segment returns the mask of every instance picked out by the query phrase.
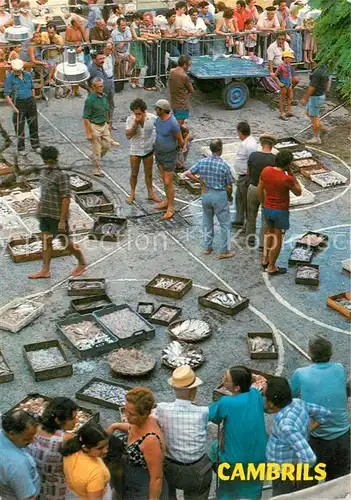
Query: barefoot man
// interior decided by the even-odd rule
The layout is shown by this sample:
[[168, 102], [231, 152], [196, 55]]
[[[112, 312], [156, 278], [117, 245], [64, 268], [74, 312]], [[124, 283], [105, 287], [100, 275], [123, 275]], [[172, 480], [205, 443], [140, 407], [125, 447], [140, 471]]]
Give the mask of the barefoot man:
[[131, 174], [130, 179], [131, 193], [127, 200], [129, 204], [133, 203], [135, 199], [135, 195], [140, 165], [143, 161], [144, 168], [145, 182], [148, 193], [148, 199], [160, 203], [161, 201], [155, 194], [153, 188], [153, 167], [154, 157], [153, 148], [155, 137], [155, 123], [157, 118], [154, 114], [147, 112], [147, 105], [141, 98], [136, 98], [130, 105], [130, 109], [134, 115], [128, 117], [126, 123], [126, 135], [130, 142], [130, 156]]
[[80, 248], [72, 242], [68, 235], [68, 223], [70, 199], [70, 187], [68, 175], [58, 168], [58, 151], [55, 147], [49, 146], [44, 146], [41, 151], [41, 155], [44, 162], [44, 168], [41, 174], [40, 182], [41, 192], [38, 212], [43, 248], [43, 267], [39, 272], [28, 276], [30, 279], [51, 278], [50, 267], [52, 248], [52, 241], [56, 236], [61, 235], [64, 239], [70, 254], [75, 256], [78, 262], [78, 266], [71, 272], [72, 276], [79, 276], [85, 271], [86, 263], [82, 252]]

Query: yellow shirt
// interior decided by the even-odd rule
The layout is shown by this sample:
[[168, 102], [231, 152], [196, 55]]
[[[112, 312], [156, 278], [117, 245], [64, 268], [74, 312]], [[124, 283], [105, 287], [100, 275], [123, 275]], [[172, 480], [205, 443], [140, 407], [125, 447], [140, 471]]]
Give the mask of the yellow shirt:
[[63, 465], [66, 483], [69, 489], [77, 496], [81, 499], [85, 499], [88, 497], [88, 493], [98, 492], [104, 490], [110, 480], [110, 473], [101, 458], [94, 458], [81, 451], [64, 458]]

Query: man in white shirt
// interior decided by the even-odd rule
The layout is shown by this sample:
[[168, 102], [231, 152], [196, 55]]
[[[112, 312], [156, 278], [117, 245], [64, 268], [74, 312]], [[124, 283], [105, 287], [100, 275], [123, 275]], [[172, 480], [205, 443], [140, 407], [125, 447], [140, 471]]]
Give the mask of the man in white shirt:
[[[130, 44], [133, 39], [131, 31], [127, 24], [126, 20], [123, 18], [119, 18], [117, 21], [117, 27], [112, 31], [111, 36], [114, 43], [116, 47], [118, 57], [117, 62], [117, 74], [118, 78], [123, 78], [131, 74], [135, 63], [135, 58], [130, 52]], [[126, 63], [128, 63], [128, 72], [125, 71]]]
[[272, 34], [276, 31], [281, 29], [280, 24], [278, 18], [276, 14], [276, 9], [274, 6], [266, 7], [266, 10], [259, 15], [257, 22], [257, 31], [261, 32], [259, 37], [260, 55], [261, 57], [265, 58], [265, 51], [267, 47], [272, 41]]
[[276, 68], [282, 63], [282, 53], [285, 51], [292, 52], [291, 48], [286, 40], [286, 35], [282, 33], [283, 34], [278, 34], [277, 39], [272, 43], [271, 43], [267, 49], [268, 68], [270, 72], [272, 77], [274, 76], [272, 74]]
[[187, 5], [185, 1], [181, 0], [175, 4], [176, 17], [175, 22], [175, 28], [178, 32], [181, 29], [184, 23], [188, 18], [187, 11]]
[[181, 36], [187, 38], [185, 43], [184, 52], [191, 57], [198, 56], [200, 55], [200, 37], [206, 34], [207, 30], [206, 26], [202, 18], [198, 18], [198, 13], [196, 9], [189, 9], [189, 19], [185, 21], [182, 28], [180, 32]]
[[245, 223], [247, 215], [247, 193], [250, 180], [249, 176], [247, 175], [248, 167], [248, 161], [250, 154], [258, 150], [257, 142], [254, 137], [249, 134], [251, 134], [250, 125], [246, 122], [239, 122], [237, 126], [237, 132], [241, 142], [237, 152], [234, 167], [237, 179], [236, 182], [237, 188], [235, 197], [236, 213], [236, 217], [233, 223], [233, 227], [243, 227]]
[[212, 478], [212, 464], [206, 452], [208, 413], [208, 407], [197, 406], [193, 402], [196, 396], [197, 388], [202, 382], [188, 365], [176, 368], [168, 382], [176, 392], [176, 400], [171, 403], [158, 403], [154, 413], [163, 432], [166, 440], [166, 446], [164, 472], [168, 485], [168, 500], [176, 500], [176, 489], [183, 490], [185, 499], [202, 500], [208, 500]]

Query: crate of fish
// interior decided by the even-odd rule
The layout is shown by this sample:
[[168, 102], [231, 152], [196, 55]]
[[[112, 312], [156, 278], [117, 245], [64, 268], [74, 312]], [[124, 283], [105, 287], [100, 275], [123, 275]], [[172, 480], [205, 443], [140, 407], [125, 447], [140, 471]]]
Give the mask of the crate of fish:
[[292, 165], [297, 168], [298, 172], [299, 171], [303, 168], [311, 168], [309, 167], [315, 168], [320, 165], [320, 163], [317, 159], [312, 156], [313, 157], [307, 158], [305, 158], [294, 160]]
[[294, 151], [293, 154], [293, 159], [294, 161], [297, 160], [309, 158], [312, 158], [313, 156], [311, 152], [305, 149], [300, 150], [302, 151]]
[[[252, 382], [251, 386], [257, 389], [261, 392], [263, 392], [268, 380], [275, 375], [257, 370], [250, 367], [247, 367], [250, 371], [252, 375]], [[219, 399], [223, 396], [231, 396], [234, 394], [225, 387], [222, 382], [212, 391], [212, 397], [213, 401], [217, 401]]]
[[3, 161], [1, 161], [0, 164], [0, 175], [12, 174], [12, 166]]
[[300, 141], [293, 137], [285, 137], [287, 138], [282, 138], [278, 139], [276, 145], [275, 143], [275, 148], [280, 151], [282, 151], [288, 149], [292, 151], [299, 151], [304, 149], [304, 144]]
[[191, 193], [197, 195], [201, 195], [202, 189], [202, 187], [200, 183], [195, 181], [188, 178], [186, 178], [185, 181], [184, 185], [187, 190]]
[[97, 191], [90, 191], [76, 194], [76, 200], [79, 205], [88, 213], [105, 212], [109, 212], [113, 211], [113, 204], [104, 193], [103, 191]]
[[71, 300], [70, 304], [72, 309], [76, 312], [80, 314], [85, 314], [92, 313], [97, 310], [101, 309], [111, 304], [112, 304], [112, 300], [108, 297], [107, 293], [103, 295], [101, 295], [86, 297], [79, 298], [77, 299]]
[[100, 355], [115, 349], [118, 345], [116, 337], [107, 330], [107, 328], [100, 324], [92, 314], [87, 314], [83, 315], [79, 314], [74, 314], [67, 317], [67, 318], [56, 323], [58, 329], [79, 358], [85, 358]]
[[327, 298], [327, 305], [343, 315], [350, 320], [351, 320], [351, 293], [349, 292], [345, 292], [331, 296]]
[[129, 348], [121, 348], [111, 352], [108, 356], [108, 363], [113, 374], [120, 376], [143, 376], [148, 374], [155, 368], [156, 362], [152, 355], [147, 353], [141, 349]]
[[137, 306], [137, 313], [146, 319], [148, 319], [153, 313], [155, 309], [155, 307], [154, 303], [148, 302], [139, 302]]
[[308, 247], [312, 249], [316, 249], [321, 248], [326, 246], [328, 242], [328, 236], [324, 234], [316, 232], [310, 231], [308, 231], [301, 237], [296, 241], [296, 247], [300, 246], [304, 247]]
[[[315, 164], [314, 166], [310, 166], [302, 168], [300, 168], [300, 172], [305, 178], [310, 179], [311, 179], [311, 175], [316, 175], [329, 172], [331, 171], [328, 168], [321, 164]], [[308, 161], [308, 159], [304, 160], [300, 160], [303, 161]]]
[[73, 174], [69, 176], [70, 186], [73, 191], [78, 192], [84, 191], [91, 190], [92, 186], [92, 182], [89, 181], [77, 174]]
[[6, 330], [11, 332], [16, 333], [33, 321], [43, 312], [44, 304], [40, 302], [27, 299], [17, 298], [12, 301], [0, 309], [0, 329]]
[[194, 369], [198, 368], [205, 360], [203, 352], [198, 346], [186, 344], [186, 343], [174, 341], [167, 346], [163, 349], [162, 354], [162, 363], [170, 368], [174, 369], [180, 366], [187, 365]]
[[36, 213], [38, 204], [37, 198], [33, 195], [32, 191], [28, 192], [14, 192], [4, 197], [5, 200], [13, 211], [18, 215], [22, 215], [30, 213]]
[[94, 219], [89, 215], [73, 200], [71, 200], [69, 211], [69, 216], [68, 223], [69, 229], [72, 233], [76, 233], [89, 231], [93, 228], [94, 224]]
[[344, 176], [334, 171], [329, 171], [329, 172], [312, 175], [310, 177], [311, 180], [322, 187], [323, 188], [333, 187], [346, 184], [348, 181], [347, 177]]
[[72, 376], [73, 372], [72, 364], [68, 362], [66, 355], [58, 340], [50, 340], [31, 344], [23, 345], [23, 352], [26, 360], [29, 366], [30, 371], [35, 379], [36, 382], [58, 378]]
[[301, 264], [297, 266], [296, 272], [295, 283], [300, 284], [312, 286], [319, 286], [320, 281], [320, 277], [319, 266], [314, 264], [302, 265]]
[[26, 181], [18, 181], [20, 182], [16, 182], [12, 183], [10, 187], [6, 187], [0, 186], [0, 197], [4, 196], [9, 195], [14, 191], [29, 192], [32, 188], [30, 184]]
[[171, 324], [175, 319], [181, 315], [182, 311], [180, 307], [175, 306], [171, 306], [167, 304], [161, 304], [153, 313], [148, 319], [151, 323], [163, 326], [167, 326]]
[[16, 213], [6, 202], [4, 197], [1, 197], [0, 200], [0, 220], [1, 220], [8, 217], [13, 217], [17, 215]]
[[164, 274], [159, 274], [149, 282], [146, 286], [146, 292], [151, 294], [160, 295], [171, 298], [177, 299], [181, 299], [192, 287], [192, 279], [184, 277], [175, 276]]
[[[42, 241], [36, 237], [30, 237], [28, 238], [23, 238], [12, 240], [8, 243], [7, 247], [12, 260], [17, 263], [33, 261], [42, 259]], [[50, 257], [55, 258], [70, 255], [70, 252], [65, 242], [58, 237], [55, 237], [52, 242], [53, 251]]]
[[40, 224], [39, 220], [37, 216], [33, 214], [31, 215], [25, 214], [27, 215], [21, 216], [21, 219], [23, 223], [28, 230], [31, 235], [36, 235], [40, 234]]
[[289, 266], [293, 266], [297, 264], [310, 264], [313, 258], [314, 254], [314, 249], [310, 248], [311, 247], [296, 246], [292, 251], [289, 258], [288, 262]]
[[351, 271], [351, 259], [346, 259], [341, 262], [342, 266], [342, 270], [343, 269], [348, 272], [350, 273]]
[[249, 299], [242, 297], [237, 293], [233, 292], [229, 292], [218, 288], [216, 288], [202, 296], [198, 300], [200, 305], [205, 307], [212, 308], [229, 315], [234, 315], [246, 308], [249, 304]]
[[14, 380], [14, 374], [10, 367], [1, 350], [0, 351], [0, 384], [3, 383], [9, 382], [13, 380]]
[[207, 339], [211, 334], [211, 329], [210, 325], [206, 322], [202, 320], [194, 319], [189, 319], [187, 320], [180, 320], [172, 322], [169, 327], [169, 333], [172, 338], [176, 340], [186, 342], [193, 343], [201, 341]]
[[125, 217], [109, 216], [99, 216], [93, 227], [89, 236], [90, 239], [93, 239], [113, 242], [118, 241], [125, 231], [127, 226], [127, 220]]
[[116, 305], [115, 303], [102, 309], [93, 313], [94, 317], [118, 339], [118, 347], [126, 347], [143, 340], [151, 340], [155, 335], [155, 328], [127, 304]]
[[274, 337], [272, 332], [263, 332], [255, 333], [249, 332], [246, 338], [251, 360], [252, 359], [278, 359], [278, 348]]
[[124, 384], [111, 382], [106, 380], [94, 377], [76, 393], [76, 398], [82, 400], [109, 408], [118, 410], [122, 406], [124, 406], [126, 399], [126, 394], [132, 387]]
[[8, 242], [17, 239], [21, 239], [29, 237], [30, 233], [21, 220], [18, 216], [13, 216], [1, 217], [0, 215], [0, 241], [4, 242]]
[[188, 179], [185, 175], [185, 171], [183, 169], [180, 171], [175, 171], [174, 176], [174, 182], [178, 185], [183, 187]]
[[106, 278], [73, 278], [68, 280], [67, 291], [68, 296], [88, 296], [105, 295], [106, 289]]

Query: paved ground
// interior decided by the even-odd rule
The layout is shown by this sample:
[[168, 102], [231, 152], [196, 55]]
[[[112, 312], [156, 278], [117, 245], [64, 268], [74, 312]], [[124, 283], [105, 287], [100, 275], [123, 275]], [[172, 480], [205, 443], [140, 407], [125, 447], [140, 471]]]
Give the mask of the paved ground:
[[[206, 360], [196, 373], [206, 382], [198, 394], [198, 402], [210, 404], [212, 390], [218, 383], [225, 369], [232, 364], [245, 364], [264, 371], [290, 376], [294, 369], [307, 363], [306, 352], [309, 338], [318, 332], [332, 339], [334, 346], [334, 359], [350, 367], [350, 347], [348, 323], [346, 319], [326, 306], [326, 296], [349, 289], [349, 276], [341, 270], [341, 261], [349, 257], [349, 201], [348, 186], [323, 190], [306, 182], [305, 186], [316, 194], [315, 204], [292, 209], [290, 232], [279, 262], [286, 263], [296, 237], [307, 230], [320, 230], [329, 235], [330, 247], [316, 256], [314, 262], [320, 265], [321, 285], [316, 289], [295, 284], [295, 269], [290, 267], [288, 274], [269, 280], [260, 270], [260, 251], [246, 249], [243, 236], [233, 233], [234, 259], [227, 261], [218, 261], [213, 257], [203, 258], [201, 240], [201, 203], [181, 187], [176, 189], [178, 215], [170, 222], [162, 222], [145, 198], [145, 191], [141, 181], [136, 204], [130, 207], [125, 203], [129, 174], [128, 145], [123, 133], [129, 103], [138, 94], [127, 88], [123, 93], [116, 95], [116, 137], [122, 144], [104, 159], [103, 168], [108, 175], [101, 182], [94, 181], [94, 187], [101, 187], [113, 200], [119, 212], [129, 216], [128, 229], [122, 242], [101, 244], [79, 237], [89, 262], [88, 276], [103, 276], [107, 278], [109, 295], [117, 303], [127, 303], [134, 307], [144, 299], [171, 304], [170, 300], [147, 295], [144, 288], [147, 281], [160, 272], [191, 277], [194, 284], [192, 289], [178, 304], [182, 309], [184, 318], [196, 317], [208, 320], [213, 328], [213, 336], [201, 345]], [[30, 392], [74, 397], [76, 391], [95, 375], [112, 380], [105, 356], [79, 362], [67, 345], [65, 349], [74, 367], [72, 378], [35, 383], [22, 354], [22, 345], [43, 340], [60, 338], [55, 326], [57, 319], [68, 314], [69, 306], [65, 282], [74, 264], [70, 257], [53, 260], [51, 281], [27, 281], [27, 274], [38, 269], [39, 262], [13, 264], [5, 250], [0, 257], [1, 293], [0, 307], [15, 297], [41, 293], [45, 303], [44, 315], [17, 334], [1, 331], [0, 344], [15, 373], [15, 381], [0, 386], [0, 411], [5, 411]], [[298, 117], [286, 122], [279, 121], [277, 111], [264, 96], [259, 95], [238, 112], [230, 112], [223, 108], [216, 93], [208, 95], [195, 93], [189, 127], [196, 133], [188, 163], [194, 162], [201, 154], [201, 148], [208, 145], [210, 138], [220, 136], [227, 142], [236, 142], [235, 126], [239, 120], [248, 120], [256, 137], [268, 131], [284, 137], [293, 136], [309, 124], [301, 107], [294, 108]], [[84, 173], [90, 173], [89, 144], [85, 139], [81, 119], [83, 100], [56, 100], [51, 98], [48, 106], [39, 102], [41, 144], [53, 144], [59, 148], [62, 164]], [[348, 161], [348, 111], [342, 107], [326, 121], [333, 129], [315, 153], [329, 167], [349, 177], [347, 164], [325, 152], [329, 150]], [[233, 318], [199, 307], [198, 297], [217, 285], [235, 291], [250, 299], [250, 307]], [[154, 340], [143, 343], [143, 348], [157, 358], [157, 368], [147, 379], [122, 381], [132, 384], [147, 384], [154, 390], [159, 400], [172, 400], [172, 392], [166, 382], [171, 371], [160, 364], [161, 350], [170, 341], [166, 329], [159, 327]], [[245, 338], [246, 332], [272, 331], [279, 342], [279, 358], [275, 361], [250, 361]], [[104, 424], [116, 418], [116, 412], [99, 407]], [[4, 126], [11, 131], [9, 109], [1, 108]], [[140, 95], [151, 105], [160, 96], [141, 91]], [[162, 192], [161, 183], [155, 173], [156, 188]], [[28, 155], [28, 162], [37, 162], [37, 157]], [[326, 109], [331, 109], [336, 103], [329, 101]]]

